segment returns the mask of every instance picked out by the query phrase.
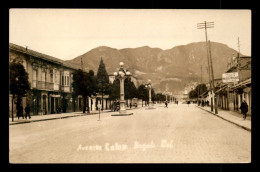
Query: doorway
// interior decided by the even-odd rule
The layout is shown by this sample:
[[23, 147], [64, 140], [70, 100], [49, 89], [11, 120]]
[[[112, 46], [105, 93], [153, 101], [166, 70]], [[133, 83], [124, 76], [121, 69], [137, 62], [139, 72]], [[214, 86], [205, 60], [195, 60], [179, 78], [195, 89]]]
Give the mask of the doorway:
[[47, 114], [46, 101], [47, 100], [46, 95], [43, 95], [43, 115], [46, 115]]
[[51, 114], [54, 114], [55, 113], [54, 108], [54, 97], [51, 97]]

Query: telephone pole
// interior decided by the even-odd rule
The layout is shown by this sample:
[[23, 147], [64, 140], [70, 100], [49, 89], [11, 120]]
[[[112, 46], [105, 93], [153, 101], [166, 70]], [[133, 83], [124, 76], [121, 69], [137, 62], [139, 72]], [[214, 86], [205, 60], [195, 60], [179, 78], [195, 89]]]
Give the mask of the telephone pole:
[[[212, 95], [212, 91], [211, 76], [210, 64], [209, 55], [208, 41], [207, 34], [207, 28], [214, 28], [214, 22], [208, 22], [204, 21], [204, 23], [198, 23], [197, 25], [197, 29], [205, 29], [206, 45], [207, 58], [208, 62], [209, 80], [211, 95]], [[213, 111], [213, 102], [211, 97], [211, 111]]]
[[214, 96], [214, 102], [215, 110], [215, 114], [218, 114], [217, 103], [216, 95], [215, 94], [215, 90], [214, 77], [213, 66], [211, 52], [211, 48], [210, 39], [208, 43], [209, 43], [209, 54], [211, 69], [211, 73], [212, 81], [212, 85]]
[[199, 104], [200, 92], [202, 81], [202, 64], [201, 67], [201, 71], [200, 69], [201, 72], [200, 81], [198, 85], [198, 106]]
[[83, 65], [82, 56], [81, 59], [81, 69], [83, 72]]
[[239, 36], [238, 38], [238, 56], [237, 63], [239, 69], [240, 54], [240, 45]]

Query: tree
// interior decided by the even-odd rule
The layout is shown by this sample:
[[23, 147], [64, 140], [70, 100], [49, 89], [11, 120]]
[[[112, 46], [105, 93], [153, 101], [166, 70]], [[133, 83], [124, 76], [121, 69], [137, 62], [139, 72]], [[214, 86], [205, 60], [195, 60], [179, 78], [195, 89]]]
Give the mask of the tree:
[[199, 94], [201, 94], [207, 91], [207, 88], [205, 84], [200, 84], [198, 85], [197, 85], [195, 89], [190, 91], [189, 94], [189, 98], [192, 99], [198, 98]]
[[134, 84], [131, 80], [132, 79], [128, 78], [127, 79], [126, 78], [124, 83], [125, 93], [125, 99], [132, 99], [137, 97], [137, 90]]
[[28, 74], [25, 70], [23, 65], [21, 63], [14, 61], [10, 63], [10, 92], [12, 95], [12, 122], [13, 120], [13, 102], [14, 98], [17, 98], [16, 105], [17, 113], [17, 117], [19, 117], [20, 110], [19, 109], [21, 105], [22, 101], [22, 97], [25, 96], [30, 89], [30, 84], [28, 80]]
[[188, 95], [189, 95], [189, 98], [192, 99], [199, 97], [198, 96], [198, 94], [196, 90], [191, 90]]
[[109, 97], [111, 100], [115, 100], [120, 98], [120, 83], [119, 79], [115, 79], [117, 80], [114, 80], [113, 84], [110, 84], [110, 92]]
[[105, 65], [103, 62], [103, 60], [101, 57], [100, 63], [98, 68], [97, 77], [97, 83], [98, 91], [101, 93], [102, 97], [102, 111], [103, 109], [103, 98], [104, 94], [109, 94], [110, 90], [109, 79], [108, 74], [106, 70]]
[[207, 91], [207, 89], [206, 84], [201, 84], [197, 85], [195, 89], [198, 94], [201, 94]]
[[[96, 90], [97, 88], [96, 83], [96, 79], [95, 79], [93, 70], [91, 70], [88, 72], [83, 71], [80, 69], [73, 73], [73, 80], [72, 84], [73, 90], [73, 96], [82, 95], [83, 99], [83, 113], [85, 113], [86, 107], [86, 100], [89, 95], [89, 97], [92, 95], [96, 95]], [[88, 106], [88, 110], [89, 112], [89, 108]]]
[[161, 93], [157, 93], [156, 95], [155, 93], [155, 100], [158, 101], [162, 102], [163, 101], [164, 102], [166, 98], [166, 96]]
[[143, 105], [143, 101], [148, 101], [149, 97], [148, 93], [148, 89], [146, 89], [144, 84], [142, 84], [138, 87], [137, 91], [138, 97], [137, 95], [138, 99], [142, 99], [143, 100], [142, 103], [142, 107]]

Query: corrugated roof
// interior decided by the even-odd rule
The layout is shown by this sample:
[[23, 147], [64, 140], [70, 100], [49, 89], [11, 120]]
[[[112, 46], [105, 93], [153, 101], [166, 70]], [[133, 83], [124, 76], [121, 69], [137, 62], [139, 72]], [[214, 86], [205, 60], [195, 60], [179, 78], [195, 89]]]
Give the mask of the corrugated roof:
[[9, 43], [9, 48], [20, 52], [23, 53], [36, 57], [42, 59], [56, 63], [72, 69], [79, 69], [81, 68], [77, 65], [70, 62], [65, 61], [48, 55], [44, 54], [28, 49], [27, 49], [24, 47], [11, 43]]

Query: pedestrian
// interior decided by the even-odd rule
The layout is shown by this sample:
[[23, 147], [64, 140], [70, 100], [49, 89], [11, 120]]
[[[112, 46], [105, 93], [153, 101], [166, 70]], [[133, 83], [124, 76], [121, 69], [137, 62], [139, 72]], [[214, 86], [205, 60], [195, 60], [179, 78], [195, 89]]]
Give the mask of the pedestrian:
[[29, 119], [31, 119], [30, 112], [30, 105], [28, 103], [27, 106], [25, 108], [25, 116], [26, 120], [28, 115]]
[[130, 110], [132, 106], [132, 105], [130, 102]]
[[23, 111], [23, 106], [21, 105], [19, 105], [17, 109], [17, 113], [18, 119], [19, 121], [19, 117], [22, 117], [24, 120]]
[[242, 101], [244, 102], [242, 102], [240, 107], [241, 111], [241, 113], [243, 114], [243, 118], [245, 121], [248, 110], [248, 106], [245, 100]]
[[177, 100], [177, 104], [178, 106], [178, 102]]

